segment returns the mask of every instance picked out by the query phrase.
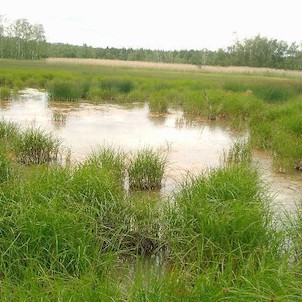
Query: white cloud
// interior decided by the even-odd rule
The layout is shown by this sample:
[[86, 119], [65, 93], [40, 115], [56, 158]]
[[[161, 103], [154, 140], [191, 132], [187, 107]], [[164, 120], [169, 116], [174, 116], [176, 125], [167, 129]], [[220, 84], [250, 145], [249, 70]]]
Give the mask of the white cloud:
[[24, 1], [10, 0], [1, 4], [1, 14], [11, 19], [26, 18], [32, 23], [43, 23], [49, 42], [62, 42], [76, 44], [86, 43], [93, 46], [106, 47], [126, 47], [162, 49], [200, 49], [205, 47], [211, 49], [223, 48], [231, 44], [235, 38], [234, 31], [239, 38], [250, 37], [258, 34], [291, 42], [295, 41], [300, 42], [302, 38], [300, 34], [299, 13], [300, 0], [289, 0], [285, 2], [276, 0], [257, 0], [251, 1], [227, 0], [155, 0], [151, 1], [137, 0], [113, 0], [107, 1], [87, 0], [83, 2], [73, 1], [54, 0], [50, 2], [31, 0]]

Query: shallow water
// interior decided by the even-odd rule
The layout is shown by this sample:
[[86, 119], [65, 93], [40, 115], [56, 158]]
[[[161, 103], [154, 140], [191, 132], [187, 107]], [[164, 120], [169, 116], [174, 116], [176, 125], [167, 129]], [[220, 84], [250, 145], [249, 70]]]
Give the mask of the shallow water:
[[[62, 139], [63, 145], [70, 148], [73, 158], [82, 159], [100, 145], [108, 145], [117, 147], [130, 152], [140, 148], [148, 146], [164, 150], [168, 153], [169, 167], [163, 193], [168, 195], [188, 171], [193, 174], [198, 173], [205, 169], [219, 166], [223, 152], [226, 152], [235, 141], [244, 136], [233, 132], [215, 122], [205, 123], [197, 120], [189, 122], [185, 119], [182, 110], [169, 110], [169, 114], [162, 116], [150, 114], [147, 105], [139, 103], [123, 105], [101, 104], [95, 105], [83, 102], [49, 102], [46, 93], [32, 89], [21, 91], [18, 99], [7, 101], [0, 101], [0, 117], [16, 122], [25, 127], [31, 126], [40, 127], [52, 132]], [[271, 158], [258, 154], [253, 157], [264, 180], [268, 184], [273, 195], [275, 208], [284, 208], [289, 211], [295, 208], [295, 203], [301, 198], [301, 176], [291, 179], [273, 173]]]

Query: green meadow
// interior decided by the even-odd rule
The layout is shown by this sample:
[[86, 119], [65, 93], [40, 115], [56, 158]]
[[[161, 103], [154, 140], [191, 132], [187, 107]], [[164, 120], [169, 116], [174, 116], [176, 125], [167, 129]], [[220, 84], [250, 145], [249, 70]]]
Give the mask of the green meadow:
[[276, 219], [270, 207], [272, 199], [251, 161], [253, 150], [260, 150], [273, 156], [275, 170], [290, 174], [297, 173], [302, 157], [302, 77], [294, 76], [262, 75], [251, 73], [215, 73], [192, 71], [77, 64], [0, 60], [0, 100], [13, 99], [20, 89], [30, 87], [47, 90], [50, 102], [54, 100], [79, 102], [83, 100], [95, 103], [148, 102], [150, 111], [160, 114], [168, 112], [169, 108], [181, 108], [189, 116], [200, 118], [209, 123], [218, 120], [235, 130], [249, 133], [249, 141], [236, 143], [228, 153], [223, 155], [220, 167], [206, 171], [197, 176], [186, 176], [179, 184], [177, 189], [168, 197], [163, 197], [159, 192], [169, 164], [166, 155], [150, 148], [146, 148], [127, 153], [117, 147], [99, 147], [78, 164], [63, 159], [65, 154], [60, 139], [43, 130], [34, 128], [23, 129], [12, 121], [0, 120], [0, 301], [302, 301], [302, 206], [295, 212]]

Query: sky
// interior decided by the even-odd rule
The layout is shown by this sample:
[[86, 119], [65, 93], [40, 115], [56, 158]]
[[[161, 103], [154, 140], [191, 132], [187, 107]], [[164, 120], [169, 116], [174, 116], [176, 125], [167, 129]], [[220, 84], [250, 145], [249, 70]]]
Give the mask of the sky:
[[139, 48], [167, 50], [194, 49], [198, 50], [204, 48], [215, 50], [232, 45], [236, 39], [241, 40], [259, 35], [286, 41], [290, 43], [295, 42], [302, 43], [300, 0], [186, 0], [91, 0], [79, 1], [53, 0], [49, 1], [37, 0], [0, 0], [0, 15], [11, 21], [21, 18], [25, 18], [32, 24], [43, 24], [48, 42], [59, 42], [80, 45], [86, 44], [94, 47]]

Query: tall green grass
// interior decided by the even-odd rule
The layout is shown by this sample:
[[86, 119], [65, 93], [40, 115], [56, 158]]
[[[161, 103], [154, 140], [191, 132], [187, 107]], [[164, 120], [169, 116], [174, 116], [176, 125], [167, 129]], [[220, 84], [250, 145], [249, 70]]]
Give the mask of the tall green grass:
[[8, 157], [7, 151], [5, 147], [6, 146], [1, 145], [0, 148], [0, 184], [8, 180], [10, 177], [12, 173], [11, 163]]
[[244, 163], [248, 163], [247, 164], [251, 163], [252, 159], [251, 147], [249, 142], [242, 140], [238, 140], [240, 141], [235, 142], [227, 152], [225, 150], [223, 153], [223, 162], [229, 165]]
[[282, 85], [268, 83], [264, 83], [266, 84], [254, 86], [252, 89], [253, 89], [253, 93], [259, 98], [272, 103], [284, 102], [291, 98], [294, 94], [289, 87]]
[[264, 203], [266, 198], [261, 193], [261, 188], [257, 173], [249, 165], [243, 164], [231, 165], [221, 169], [211, 171], [207, 174], [192, 179], [183, 185], [180, 193], [176, 195], [175, 202], [167, 209], [168, 227], [168, 238], [171, 260], [184, 267], [189, 266], [195, 273], [204, 271], [214, 266], [217, 270], [217, 274], [230, 273], [236, 274], [251, 261], [256, 267], [258, 260], [275, 251], [275, 232], [272, 228], [270, 215]]
[[19, 126], [15, 123], [11, 121], [6, 121], [3, 119], [1, 120], [0, 121], [0, 139], [3, 139], [7, 141], [10, 140], [14, 140], [14, 139], [17, 135], [19, 132]]
[[[301, 216], [299, 211], [294, 221], [291, 216], [285, 233], [281, 222], [277, 228], [269, 210], [270, 197], [266, 193], [254, 168], [250, 165], [252, 148], [259, 148], [272, 152], [276, 165], [293, 169], [296, 162], [302, 159], [301, 146], [301, 81], [297, 79], [276, 79], [252, 76], [240, 77], [210, 74], [93, 67], [65, 65], [46, 65], [42, 62], [9, 62], [1, 66], [0, 85], [10, 88], [32, 86], [36, 87], [59, 88], [57, 98], [68, 99], [120, 100], [152, 102], [158, 97], [156, 106], [169, 105], [183, 108], [186, 112], [209, 119], [225, 120], [236, 126], [242, 120], [249, 133], [250, 145], [243, 142], [236, 143], [224, 157], [225, 165], [185, 180], [167, 201], [155, 192], [145, 192], [162, 187], [166, 168], [166, 156], [148, 148], [126, 155], [123, 151], [110, 147], [99, 147], [81, 163], [65, 167], [58, 164], [25, 166], [21, 163], [52, 162], [56, 155], [45, 150], [49, 136], [44, 132], [36, 134], [32, 129], [23, 131], [14, 123], [0, 120], [0, 260], [1, 300], [6, 301], [113, 301], [301, 301]], [[25, 139], [26, 132], [32, 133]]]
[[71, 81], [61, 81], [57, 80], [52, 82], [51, 82], [48, 87], [48, 91], [50, 100], [71, 101], [82, 99], [85, 95], [85, 91], [82, 86], [77, 83], [78, 82], [75, 83]]

